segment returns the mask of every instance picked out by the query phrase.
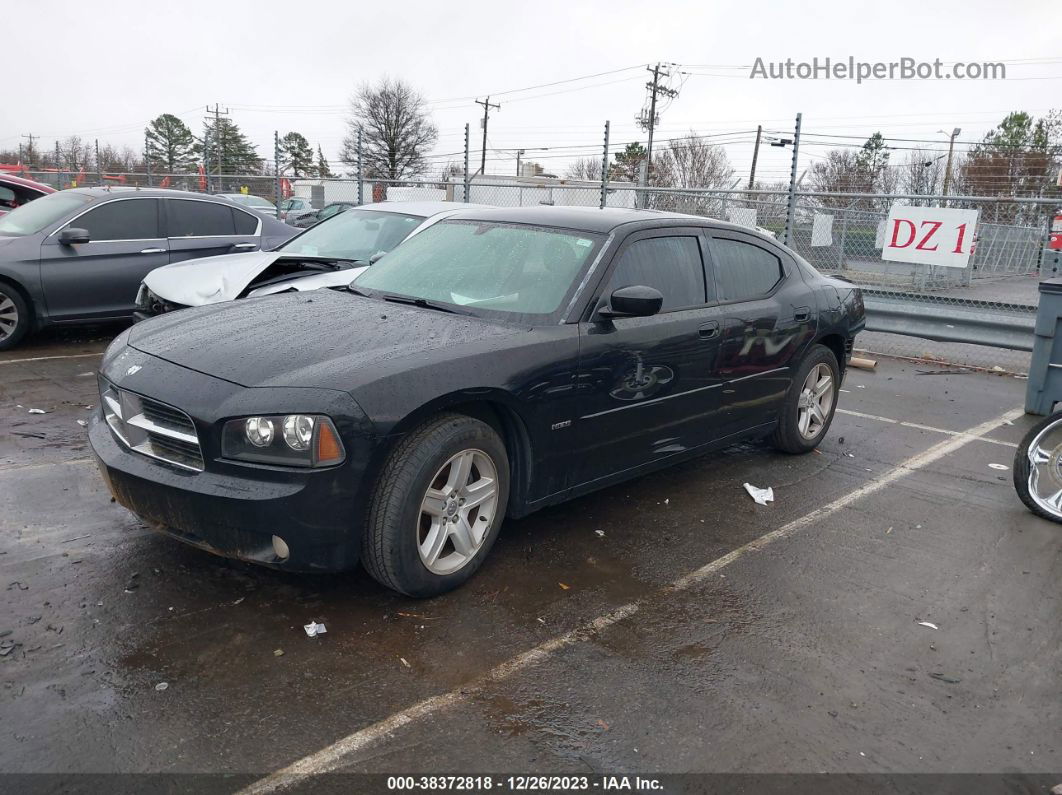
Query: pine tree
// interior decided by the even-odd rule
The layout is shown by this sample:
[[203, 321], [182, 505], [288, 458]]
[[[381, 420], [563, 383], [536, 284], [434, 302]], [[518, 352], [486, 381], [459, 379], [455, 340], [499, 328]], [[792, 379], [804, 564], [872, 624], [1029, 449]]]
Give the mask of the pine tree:
[[182, 120], [171, 114], [166, 113], [161, 115], [152, 121], [145, 130], [145, 156], [150, 161], [152, 169], [157, 173], [177, 173], [191, 170], [195, 167], [196, 151], [196, 141], [191, 131]]
[[[252, 174], [260, 172], [262, 165], [262, 160], [258, 155], [254, 146], [240, 130], [237, 124], [230, 119], [222, 117], [215, 121], [208, 121], [206, 127], [206, 159], [209, 163], [209, 172], [217, 175], [219, 159], [222, 174], [228, 175], [237, 174]], [[203, 140], [199, 138], [194, 151], [201, 159], [204, 155]]]
[[330, 165], [327, 159], [324, 156], [320, 144], [318, 144], [317, 151], [317, 165], [316, 163], [317, 176], [324, 178], [330, 178], [335, 176], [330, 169]]
[[305, 137], [297, 132], [289, 132], [280, 139], [280, 149], [282, 158], [281, 167], [282, 172], [289, 169], [294, 177], [313, 176], [316, 172], [313, 151]]

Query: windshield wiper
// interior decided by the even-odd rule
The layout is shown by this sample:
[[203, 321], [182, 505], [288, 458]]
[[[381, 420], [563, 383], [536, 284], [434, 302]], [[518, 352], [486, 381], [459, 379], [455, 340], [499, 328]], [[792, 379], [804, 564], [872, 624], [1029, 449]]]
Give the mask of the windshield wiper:
[[342, 288], [355, 295], [363, 297], [373, 297], [368, 293], [355, 287], [354, 287], [353, 282], [344, 288]]
[[444, 304], [417, 297], [393, 294], [383, 294], [379, 297], [386, 301], [416, 306], [418, 307], [431, 309], [443, 312], [462, 315], [470, 315], [473, 313]]

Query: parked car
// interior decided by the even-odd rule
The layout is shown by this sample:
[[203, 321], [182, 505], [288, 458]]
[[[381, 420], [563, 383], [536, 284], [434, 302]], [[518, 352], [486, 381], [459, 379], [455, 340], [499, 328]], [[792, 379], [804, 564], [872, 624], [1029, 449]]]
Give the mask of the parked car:
[[292, 290], [308, 290], [349, 284], [370, 262], [377, 260], [412, 234], [453, 214], [478, 205], [435, 201], [431, 202], [384, 202], [350, 210], [300, 234], [274, 250], [214, 257], [161, 267], [148, 274], [137, 295], [137, 320], [177, 309]]
[[115, 499], [155, 528], [215, 553], [288, 570], [338, 570], [363, 562], [372, 576], [390, 588], [422, 598], [462, 584], [482, 564], [506, 517], [516, 517], [743, 439], [765, 437], [786, 453], [808, 452], [823, 440], [834, 414], [846, 358], [865, 320], [861, 294], [852, 284], [822, 276], [791, 250], [746, 228], [704, 218], [637, 210], [539, 207], [464, 211], [426, 228], [362, 274], [349, 288], [277, 295], [188, 310], [137, 324], [114, 340], [100, 367], [101, 409], [90, 422], [90, 442]]
[[30, 330], [53, 324], [93, 323], [131, 317], [138, 286], [148, 272], [162, 265], [220, 253], [273, 248], [291, 237], [295, 230], [279, 221], [241, 209], [224, 199], [181, 191], [125, 188], [95, 188], [57, 191], [0, 217], [0, 351], [15, 346]]
[[56, 189], [46, 184], [9, 174], [0, 173], [0, 216], [43, 196], [56, 192]]
[[302, 215], [292, 222], [291, 225], [301, 228], [308, 228], [339, 213], [360, 205], [355, 202], [340, 201], [331, 203], [326, 205], [322, 208]]
[[227, 193], [225, 194], [215, 194], [221, 197], [228, 199], [242, 205], [263, 213], [277, 217], [277, 206], [265, 198], [253, 195], [240, 193]]
[[292, 223], [304, 215], [314, 212], [314, 209], [309, 199], [298, 197], [291, 197], [281, 201], [279, 206], [280, 212], [280, 219]]

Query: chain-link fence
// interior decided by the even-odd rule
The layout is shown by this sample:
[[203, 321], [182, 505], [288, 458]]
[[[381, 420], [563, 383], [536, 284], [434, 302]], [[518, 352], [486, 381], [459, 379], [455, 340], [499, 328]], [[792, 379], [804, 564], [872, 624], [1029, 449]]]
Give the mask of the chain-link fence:
[[[962, 307], [1001, 319], [1019, 318], [1023, 324], [1035, 312], [1050, 220], [1058, 211], [1061, 199], [823, 193], [796, 190], [791, 205], [788, 191], [690, 189], [649, 187], [627, 182], [592, 182], [546, 178], [516, 178], [448, 176], [435, 181], [280, 177], [275, 175], [157, 174], [111, 174], [31, 171], [23, 175], [60, 188], [109, 185], [162, 187], [212, 193], [248, 193], [278, 203], [288, 198], [301, 198], [317, 209], [334, 202], [359, 203], [438, 201], [518, 208], [540, 205], [654, 209], [717, 218], [764, 232], [785, 243], [786, 222], [791, 220], [790, 246], [822, 273], [838, 276], [862, 287], [869, 302], [878, 300], [918, 310], [932, 322], [932, 308]], [[895, 262], [882, 258], [890, 209], [896, 204], [976, 210], [978, 214], [974, 251], [966, 268]], [[1025, 372], [1029, 353], [960, 342], [961, 334], [936, 333], [937, 341], [918, 339], [907, 330], [902, 334], [869, 332], [860, 341], [880, 353]]]

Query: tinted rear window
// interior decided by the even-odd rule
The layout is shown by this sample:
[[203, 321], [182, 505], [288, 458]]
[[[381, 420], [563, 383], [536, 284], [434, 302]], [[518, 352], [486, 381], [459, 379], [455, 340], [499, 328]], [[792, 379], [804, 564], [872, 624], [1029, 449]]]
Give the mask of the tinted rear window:
[[258, 220], [247, 213], [237, 210], [232, 210], [235, 223], [236, 234], [241, 235], [254, 235], [258, 225]]
[[726, 301], [739, 300], [750, 300], [767, 294], [784, 275], [779, 258], [765, 249], [750, 243], [735, 240], [716, 238], [712, 242], [712, 252], [721, 298]]
[[231, 207], [219, 203], [190, 200], [168, 200], [168, 217], [169, 237], [232, 236], [236, 233]]

